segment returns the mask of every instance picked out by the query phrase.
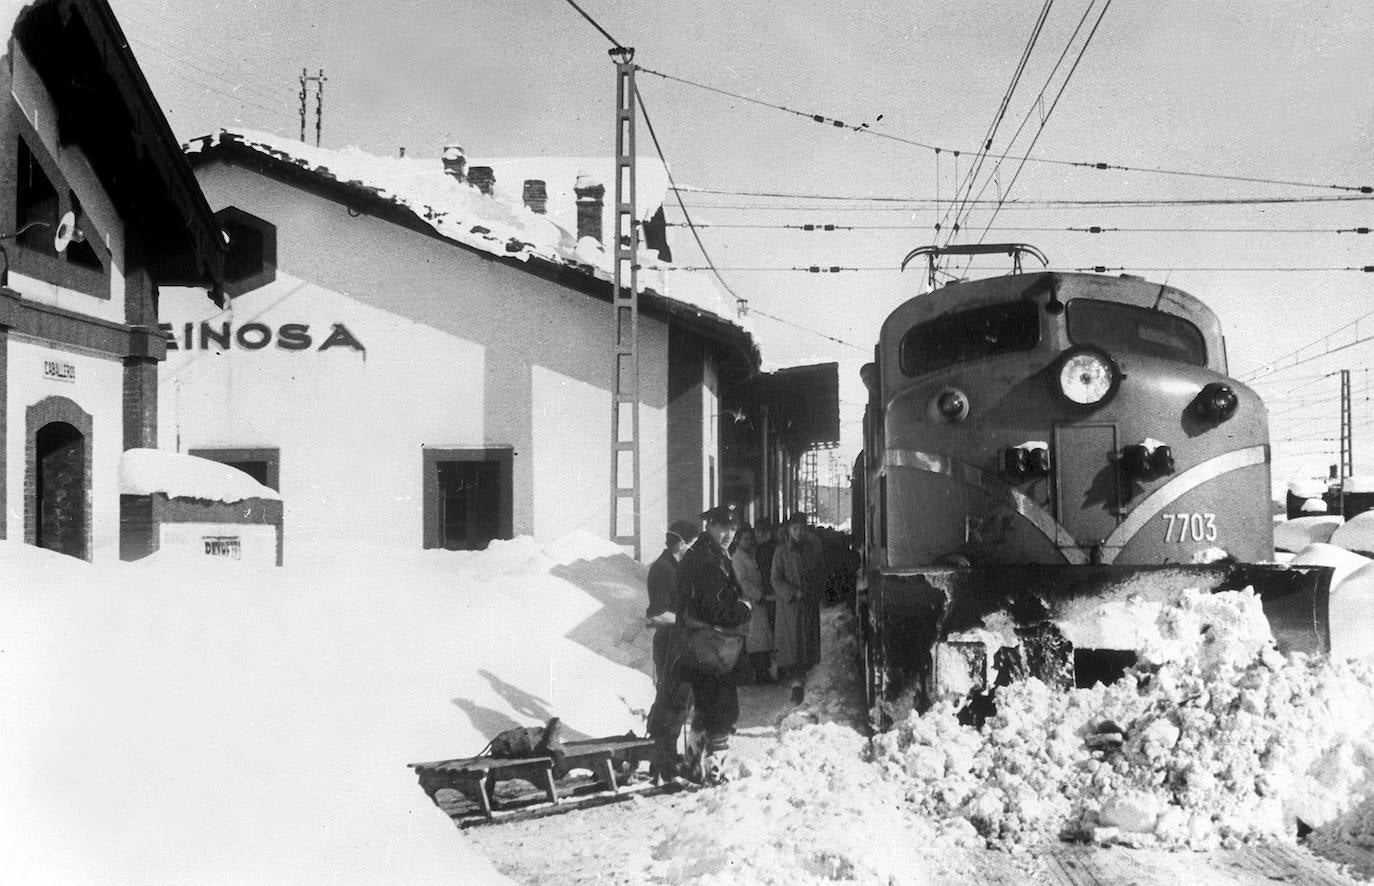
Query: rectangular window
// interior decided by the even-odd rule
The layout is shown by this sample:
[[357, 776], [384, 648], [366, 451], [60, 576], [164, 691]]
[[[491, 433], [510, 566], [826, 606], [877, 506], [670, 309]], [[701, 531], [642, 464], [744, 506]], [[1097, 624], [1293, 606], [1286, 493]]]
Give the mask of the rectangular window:
[[899, 361], [902, 372], [908, 376], [932, 372], [950, 365], [984, 359], [1008, 352], [1034, 349], [1040, 339], [1040, 314], [1038, 305], [1031, 301], [1018, 301], [974, 308], [937, 317], [915, 326], [902, 339], [899, 349]]
[[[19, 248], [11, 250], [7, 255], [11, 270], [100, 298], [110, 298], [109, 252], [74, 191], [69, 188], [51, 157], [33, 148], [23, 135], [15, 136], [15, 241]], [[62, 219], [70, 212], [76, 227], [64, 232], [65, 246], [59, 253], [56, 242]]]
[[512, 538], [512, 484], [513, 450], [505, 447], [454, 449], [424, 447], [422, 460], [423, 512], [423, 547], [453, 550], [483, 550], [492, 540]]
[[257, 448], [196, 448], [188, 450], [188, 454], [229, 465], [247, 474], [261, 484], [280, 493], [280, 450], [276, 448], [255, 447]]
[[58, 193], [24, 139], [20, 138], [18, 142], [18, 162], [16, 192], [16, 222], [17, 242], [26, 248], [46, 255], [55, 256], [54, 239], [54, 227], [59, 216]]
[[1182, 318], [1156, 310], [1108, 301], [1078, 298], [1069, 301], [1066, 312], [1068, 336], [1075, 344], [1099, 346], [1110, 354], [1136, 354], [1199, 366], [1206, 366], [1207, 350], [1204, 336], [1195, 325]]

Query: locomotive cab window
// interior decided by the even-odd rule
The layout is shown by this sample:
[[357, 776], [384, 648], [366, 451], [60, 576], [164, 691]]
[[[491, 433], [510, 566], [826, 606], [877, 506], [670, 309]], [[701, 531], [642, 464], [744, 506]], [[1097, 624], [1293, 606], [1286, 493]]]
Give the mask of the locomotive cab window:
[[1066, 309], [1068, 337], [1077, 345], [1096, 345], [1113, 354], [1126, 353], [1148, 356], [1204, 367], [1207, 361], [1207, 349], [1203, 335], [1193, 324], [1179, 317], [1156, 310], [1112, 302], [1082, 298], [1069, 301]]
[[1031, 301], [1017, 301], [966, 310], [938, 317], [913, 327], [903, 338], [899, 350], [899, 360], [902, 373], [913, 375], [931, 372], [953, 364], [978, 360], [1008, 352], [1034, 349], [1040, 339], [1040, 313], [1038, 304]]

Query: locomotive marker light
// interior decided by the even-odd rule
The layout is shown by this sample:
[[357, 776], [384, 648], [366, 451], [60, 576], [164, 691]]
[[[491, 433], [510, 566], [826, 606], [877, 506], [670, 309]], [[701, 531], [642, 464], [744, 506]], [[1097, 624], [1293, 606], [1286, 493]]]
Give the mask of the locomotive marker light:
[[969, 414], [969, 401], [967, 395], [959, 389], [953, 388], [944, 388], [931, 402], [931, 411], [933, 416], [937, 416], [951, 423], [962, 421]]
[[1017, 480], [1048, 475], [1051, 467], [1048, 445], [1045, 441], [1029, 441], [1006, 449], [1003, 454], [1003, 462], [1004, 472]]
[[1229, 385], [1218, 382], [1211, 382], [1204, 386], [1192, 404], [1197, 413], [1210, 422], [1219, 423], [1226, 421], [1235, 413], [1238, 407], [1238, 397]]
[[1152, 479], [1175, 473], [1175, 464], [1173, 454], [1170, 446], [1152, 438], [1147, 438], [1140, 443], [1126, 446], [1123, 451], [1122, 461], [1128, 474], [1138, 479]]
[[1090, 346], [1082, 346], [1065, 351], [1057, 362], [1056, 373], [1060, 395], [1074, 406], [1095, 408], [1105, 405], [1114, 397], [1120, 385], [1121, 374], [1114, 360], [1102, 349]]

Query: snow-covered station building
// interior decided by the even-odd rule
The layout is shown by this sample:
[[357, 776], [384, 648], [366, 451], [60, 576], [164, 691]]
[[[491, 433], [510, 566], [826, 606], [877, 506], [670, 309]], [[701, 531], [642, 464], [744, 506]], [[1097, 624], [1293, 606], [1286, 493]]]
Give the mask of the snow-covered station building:
[[[354, 540], [404, 547], [480, 548], [493, 539], [528, 533], [549, 538], [578, 528], [603, 536], [610, 532], [612, 334], [611, 257], [603, 242], [611, 224], [611, 159], [473, 161], [452, 145], [438, 158], [377, 158], [354, 149], [328, 150], [261, 133], [221, 132], [186, 146], [193, 170], [230, 243], [222, 308], [195, 290], [163, 292], [161, 315], [168, 351], [163, 367], [160, 429], [164, 446], [238, 466], [282, 494], [287, 553]], [[806, 448], [839, 439], [836, 364], [761, 373], [759, 349], [733, 298], [671, 265], [661, 209], [668, 182], [662, 164], [640, 161], [637, 170], [643, 249], [640, 255], [641, 555], [652, 558], [668, 524], [726, 499], [745, 505], [755, 519], [795, 508], [797, 461]]]
[[0, 345], [0, 539], [16, 539], [89, 560], [100, 550], [117, 552], [122, 520], [118, 468], [124, 450], [157, 446], [158, 363], [166, 349], [156, 316], [159, 286], [198, 286], [201, 299], [220, 275], [226, 251], [218, 225], [105, 0], [38, 0], [17, 13], [0, 70]]

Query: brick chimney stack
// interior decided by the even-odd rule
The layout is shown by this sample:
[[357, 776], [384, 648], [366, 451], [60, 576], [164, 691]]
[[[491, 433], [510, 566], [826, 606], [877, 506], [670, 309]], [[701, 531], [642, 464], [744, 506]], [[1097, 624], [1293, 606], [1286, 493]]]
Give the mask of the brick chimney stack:
[[478, 188], [484, 195], [491, 196], [494, 190], [495, 176], [492, 167], [486, 166], [472, 166], [468, 172], [469, 183]]
[[605, 187], [589, 173], [583, 172], [578, 175], [574, 189], [576, 197], [577, 217], [577, 230], [578, 240], [588, 236], [602, 243], [603, 221], [603, 211]]
[[547, 189], [544, 180], [530, 179], [523, 182], [523, 203], [536, 214], [547, 214]]
[[448, 145], [443, 148], [442, 162], [445, 173], [459, 182], [465, 181], [465, 172], [466, 160], [463, 148], [458, 145]]

